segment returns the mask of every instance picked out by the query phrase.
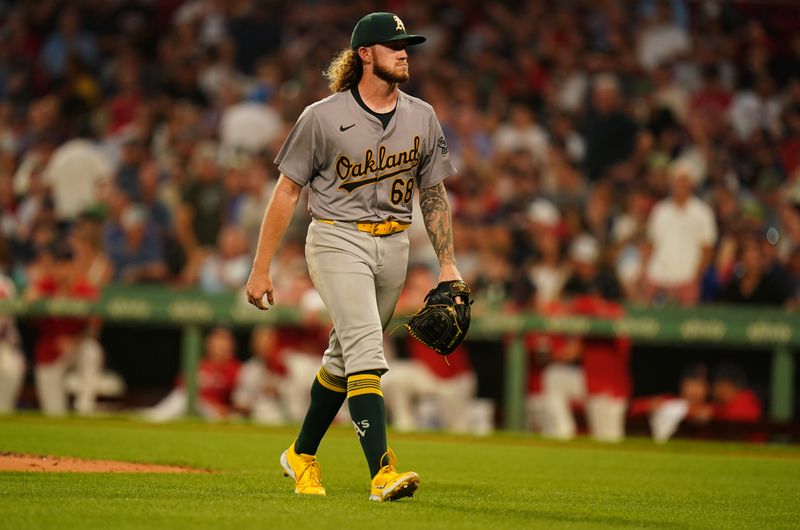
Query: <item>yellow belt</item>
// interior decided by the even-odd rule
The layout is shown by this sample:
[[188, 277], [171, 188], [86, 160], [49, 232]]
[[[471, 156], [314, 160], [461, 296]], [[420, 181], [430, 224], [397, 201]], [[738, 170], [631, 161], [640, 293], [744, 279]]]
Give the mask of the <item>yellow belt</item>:
[[[357, 222], [353, 223], [357, 230], [368, 233], [374, 237], [379, 237], [391, 235], [406, 230], [410, 225], [410, 223], [393, 220], [386, 220], [388, 221], [372, 222]], [[328, 224], [336, 224], [335, 220], [317, 219], [317, 221]]]

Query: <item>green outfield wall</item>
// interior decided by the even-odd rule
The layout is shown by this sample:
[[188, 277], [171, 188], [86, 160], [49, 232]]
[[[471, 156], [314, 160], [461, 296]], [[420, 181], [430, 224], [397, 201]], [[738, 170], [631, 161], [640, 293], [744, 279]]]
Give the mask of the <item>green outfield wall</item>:
[[[672, 307], [652, 308], [628, 306], [624, 317], [613, 321], [577, 316], [548, 317], [535, 314], [494, 314], [475, 317], [470, 328], [470, 338], [505, 339], [509, 345], [506, 352], [505, 411], [505, 428], [515, 430], [523, 427], [527, 358], [522, 339], [524, 333], [530, 331], [611, 337], [626, 336], [636, 344], [728, 346], [772, 351], [770, 418], [775, 421], [787, 421], [793, 417], [794, 389], [794, 352], [800, 349], [800, 313], [773, 309], [705, 305], [689, 309]], [[196, 392], [196, 370], [202, 347], [202, 328], [212, 325], [227, 325], [239, 328], [260, 324], [299, 322], [299, 314], [295, 309], [279, 306], [265, 313], [247, 304], [242, 293], [210, 295], [191, 290], [178, 290], [162, 286], [108, 287], [96, 302], [58, 298], [34, 302], [17, 299], [0, 302], [0, 314], [13, 314], [20, 318], [43, 316], [101, 316], [106, 322], [180, 327], [183, 331], [182, 364], [194, 408]]]

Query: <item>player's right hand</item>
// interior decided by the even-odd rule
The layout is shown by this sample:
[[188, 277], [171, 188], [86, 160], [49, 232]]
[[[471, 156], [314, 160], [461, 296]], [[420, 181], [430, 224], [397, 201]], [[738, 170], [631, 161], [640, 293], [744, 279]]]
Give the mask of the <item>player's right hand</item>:
[[273, 295], [273, 288], [271, 279], [268, 273], [263, 274], [252, 271], [247, 281], [246, 290], [247, 298], [249, 303], [262, 310], [267, 310], [274, 304]]

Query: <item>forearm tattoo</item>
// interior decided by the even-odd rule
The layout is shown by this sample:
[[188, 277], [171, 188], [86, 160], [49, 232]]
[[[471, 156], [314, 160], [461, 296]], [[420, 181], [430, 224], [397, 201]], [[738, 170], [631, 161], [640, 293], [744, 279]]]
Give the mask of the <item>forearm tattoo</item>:
[[420, 188], [420, 205], [425, 225], [434, 249], [438, 257], [440, 264], [455, 264], [453, 240], [452, 222], [450, 208], [445, 188], [443, 183], [439, 183], [437, 186], [425, 189]]

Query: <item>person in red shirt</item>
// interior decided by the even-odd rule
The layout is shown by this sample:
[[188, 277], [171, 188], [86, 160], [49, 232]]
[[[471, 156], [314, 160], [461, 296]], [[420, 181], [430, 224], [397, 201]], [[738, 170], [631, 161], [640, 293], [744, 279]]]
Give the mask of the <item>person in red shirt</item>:
[[721, 131], [725, 126], [727, 116], [733, 100], [733, 93], [723, 84], [718, 66], [713, 65], [705, 67], [702, 72], [702, 84], [689, 99], [689, 122], [698, 122], [705, 128], [712, 132]]
[[[626, 408], [631, 386], [628, 367], [630, 342], [627, 338], [611, 338], [540, 334], [529, 338], [528, 345], [534, 354], [533, 372], [529, 379], [528, 413], [535, 416], [533, 423], [539, 426], [545, 436], [560, 439], [570, 439], [575, 436], [576, 427], [572, 409], [574, 405], [582, 405], [585, 410], [589, 430], [593, 438], [602, 441], [621, 441], [624, 437]], [[620, 318], [623, 309], [618, 305], [593, 295], [582, 295], [568, 302], [561, 302], [549, 307], [550, 315], [579, 315], [594, 318]]]
[[[228, 418], [233, 410], [232, 396], [238, 376], [241, 364], [236, 357], [236, 342], [231, 331], [226, 328], [218, 327], [211, 330], [205, 338], [204, 353], [198, 368], [198, 411], [204, 418], [218, 420]], [[159, 403], [145, 412], [144, 418], [151, 421], [161, 422], [181, 418], [187, 413], [188, 397], [182, 377], [178, 376], [175, 388]]]
[[199, 406], [202, 414], [207, 417], [215, 419], [227, 417], [231, 413], [232, 403], [232, 393], [235, 386], [241, 364], [236, 357], [236, 344], [233, 334], [229, 329], [220, 327], [212, 329], [206, 337], [204, 358], [200, 361], [198, 372], [198, 388]]
[[636, 417], [647, 416], [652, 436], [656, 442], [663, 443], [667, 442], [677, 431], [682, 422], [687, 421], [697, 424], [707, 423], [711, 418], [713, 411], [708, 402], [710, 390], [708, 375], [708, 370], [705, 364], [696, 363], [686, 367], [681, 376], [678, 395], [668, 393], [649, 396], [638, 397], [632, 400], [628, 413], [629, 417]]
[[[104, 353], [98, 340], [100, 321], [97, 317], [82, 318], [62, 317], [46, 317], [35, 320], [34, 324], [38, 332], [34, 347], [36, 364], [35, 373], [37, 394], [42, 412], [47, 415], [65, 415], [68, 409], [68, 387], [74, 387], [75, 399], [74, 408], [80, 414], [89, 414], [95, 410], [97, 396], [102, 384]], [[61, 297], [82, 300], [94, 300], [100, 295], [97, 287], [86, 280], [83, 271], [77, 270], [72, 250], [66, 243], [51, 243], [40, 249], [31, 272], [30, 284], [24, 296], [30, 302]], [[69, 377], [74, 375], [74, 384], [68, 385]]]
[[712, 418], [717, 421], [748, 423], [754, 423], [760, 420], [762, 412], [761, 402], [754, 392], [746, 387], [745, 377], [741, 369], [733, 365], [723, 365], [717, 368], [712, 386], [713, 403], [712, 408]]
[[279, 348], [279, 333], [277, 328], [268, 326], [259, 326], [252, 331], [250, 343], [251, 358], [242, 365], [232, 397], [234, 406], [256, 423], [271, 425], [284, 424], [289, 420], [287, 410], [287, 399], [290, 383], [286, 375], [286, 370]]

